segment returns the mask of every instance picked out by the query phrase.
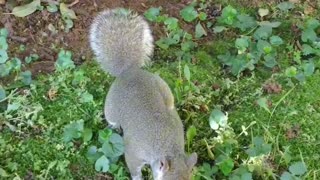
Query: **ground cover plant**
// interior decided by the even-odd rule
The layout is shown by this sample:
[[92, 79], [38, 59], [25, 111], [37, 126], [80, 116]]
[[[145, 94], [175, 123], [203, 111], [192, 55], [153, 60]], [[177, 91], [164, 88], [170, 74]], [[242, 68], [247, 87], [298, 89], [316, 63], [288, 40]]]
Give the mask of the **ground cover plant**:
[[[199, 159], [192, 178], [196, 180], [226, 179], [235, 180], [268, 179], [294, 180], [299, 179], [320, 179], [320, 134], [319, 130], [320, 108], [320, 23], [319, 2], [304, 0], [274, 1], [238, 1], [230, 0], [208, 1], [155, 1], [145, 0], [133, 2], [125, 1], [89, 1], [25, 0], [18, 1], [0, 0], [0, 179], [129, 179], [129, 174], [123, 156], [124, 147], [121, 132], [109, 129], [103, 116], [103, 105], [105, 96], [113, 78], [101, 70], [95, 62], [87, 42], [88, 28], [92, 19], [96, 13], [106, 8], [123, 7], [133, 9], [146, 18], [152, 27], [155, 38], [156, 51], [153, 58], [153, 64], [146, 69], [158, 74], [168, 83], [174, 94], [177, 108], [185, 127], [187, 152], [197, 152]], [[149, 169], [145, 168], [143, 172], [146, 179], [152, 179]]]

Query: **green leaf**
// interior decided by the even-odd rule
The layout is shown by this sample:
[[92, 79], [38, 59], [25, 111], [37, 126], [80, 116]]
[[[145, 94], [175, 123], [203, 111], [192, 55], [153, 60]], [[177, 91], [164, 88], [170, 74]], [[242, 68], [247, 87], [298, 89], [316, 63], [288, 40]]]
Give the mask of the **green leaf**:
[[306, 173], [307, 172], [307, 168], [305, 164], [302, 162], [297, 162], [293, 164], [289, 167], [289, 171], [294, 175], [300, 176]]
[[90, 141], [92, 137], [92, 129], [88, 128], [85, 128], [83, 132], [83, 141], [86, 142]]
[[112, 130], [108, 129], [103, 129], [105, 130], [99, 130], [99, 136], [98, 138], [99, 142], [103, 144], [104, 142], [108, 141], [112, 133]]
[[10, 63], [11, 68], [18, 71], [21, 69], [21, 60], [20, 59], [15, 57], [16, 58], [13, 58], [9, 61]]
[[267, 99], [263, 97], [264, 98], [259, 98], [257, 101], [258, 105], [264, 109], [268, 112], [271, 113], [268, 106], [268, 100]]
[[103, 155], [96, 161], [95, 166], [95, 170], [99, 172], [101, 171], [102, 172], [107, 172], [109, 169], [109, 161], [106, 157], [106, 156]]
[[20, 75], [22, 79], [22, 82], [26, 85], [30, 85], [32, 81], [32, 76], [31, 71], [27, 70], [29, 71], [22, 72]]
[[220, 127], [225, 127], [227, 126], [228, 116], [224, 114], [221, 110], [217, 109], [214, 109], [210, 115], [209, 120], [210, 127], [214, 130], [216, 130]]
[[264, 65], [267, 67], [272, 68], [277, 65], [277, 61], [275, 60], [275, 56], [271, 54], [268, 54], [264, 56], [264, 61], [265, 59]]
[[228, 158], [218, 164], [219, 167], [222, 172], [225, 176], [227, 176], [231, 173], [234, 166], [234, 163], [232, 159], [230, 158]]
[[288, 77], [295, 77], [297, 74], [297, 68], [293, 66], [289, 67], [288, 67], [285, 72], [285, 75]]
[[2, 49], [0, 49], [0, 64], [1, 64], [5, 63], [8, 59], [8, 55], [6, 51]]
[[73, 122], [70, 124], [65, 126], [64, 128], [63, 139], [65, 142], [69, 142], [74, 139], [80, 138], [84, 128], [84, 122], [83, 120], [79, 120], [75, 122]]
[[270, 39], [270, 43], [273, 45], [277, 46], [283, 44], [283, 42], [282, 38], [281, 38], [278, 36], [271, 36]]
[[263, 17], [269, 14], [269, 9], [267, 9], [259, 8], [258, 13], [260, 17]]
[[187, 130], [186, 136], [187, 136], [188, 149], [189, 151], [189, 147], [194, 138], [197, 134], [196, 127], [192, 125], [193, 126], [190, 126]]
[[302, 47], [302, 49], [303, 55], [307, 55], [314, 54], [315, 53], [315, 49], [311, 47], [311, 46], [307, 44], [303, 44]]
[[218, 19], [218, 21], [221, 23], [229, 25], [233, 25], [236, 22], [238, 13], [237, 10], [232, 7], [233, 6], [228, 5], [227, 7], [223, 8], [221, 16]]
[[185, 42], [181, 43], [181, 50], [185, 51], [183, 52], [188, 52], [195, 48], [196, 46], [195, 42], [191, 41], [183, 41]]
[[207, 14], [203, 12], [200, 12], [199, 14], [199, 18], [201, 21], [205, 21], [207, 18]]
[[280, 180], [296, 180], [296, 178], [288, 172], [284, 172], [284, 174], [283, 172], [280, 178]]
[[242, 53], [246, 51], [245, 50], [249, 47], [249, 41], [248, 37], [244, 37], [246, 36], [239, 38], [236, 39], [235, 44], [236, 48]]
[[7, 38], [7, 37], [9, 33], [7, 29], [5, 28], [0, 28], [0, 37], [3, 36], [1, 37]]
[[71, 58], [72, 56], [71, 52], [69, 51], [61, 50], [58, 55], [58, 58], [55, 64], [55, 65], [58, 70], [63, 70], [76, 68], [75, 67], [74, 63]]
[[53, 13], [58, 11], [58, 9], [57, 5], [50, 3], [49, 4], [46, 8], [47, 8], [48, 12]]
[[251, 145], [251, 147], [247, 150], [246, 151], [247, 154], [251, 157], [260, 156], [258, 155], [269, 154], [267, 153], [271, 152], [272, 147], [271, 144], [265, 144], [263, 138], [264, 137], [254, 137], [253, 140], [253, 145]]
[[4, 99], [6, 98], [6, 93], [4, 89], [0, 86], [0, 102]]
[[124, 152], [124, 145], [122, 137], [119, 135], [114, 133], [114, 134], [111, 135], [109, 141], [104, 142], [101, 149], [105, 156], [112, 158], [121, 156]]
[[201, 38], [203, 36], [207, 36], [207, 32], [206, 31], [202, 26], [200, 22], [196, 25], [195, 32], [195, 37], [197, 38]]
[[4, 177], [2, 178], [6, 177], [9, 177], [8, 173], [3, 169], [0, 167], [0, 177]]
[[146, 18], [148, 20], [152, 22], [156, 21], [158, 16], [159, 16], [161, 8], [159, 8], [161, 7], [157, 8], [151, 7], [153, 8], [149, 8], [144, 14], [144, 15]]
[[197, 18], [198, 17], [198, 13], [197, 12], [193, 6], [187, 6], [181, 10], [180, 13], [181, 17], [187, 22], [191, 22]]
[[39, 59], [39, 56], [36, 54], [31, 54], [31, 55], [25, 58], [25, 62], [29, 64], [30, 63]]
[[62, 16], [62, 17], [72, 19], [77, 19], [75, 12], [71, 9], [69, 9], [67, 5], [64, 3], [60, 3], [60, 9], [59, 7], [60, 11], [60, 12]]
[[34, 0], [30, 3], [25, 5], [14, 7], [12, 11], [12, 14], [18, 17], [24, 17], [31, 14], [37, 10], [37, 9], [40, 5], [41, 1], [39, 0]]
[[283, 2], [277, 5], [278, 8], [283, 11], [287, 11], [294, 8], [294, 4], [290, 2], [286, 1], [287, 2]]
[[97, 159], [103, 155], [103, 153], [99, 152], [98, 151], [97, 147], [95, 146], [90, 146], [88, 149], [87, 153], [86, 154], [87, 159], [91, 162], [95, 162]]
[[313, 29], [313, 30], [320, 26], [320, 24], [319, 20], [312, 18], [310, 19], [306, 22], [306, 28], [309, 29]]
[[302, 32], [301, 38], [303, 42], [307, 42], [308, 40], [312, 42], [316, 41], [317, 37], [317, 35], [313, 29], [309, 28], [305, 30]]
[[226, 29], [224, 26], [216, 26], [213, 28], [214, 32], [215, 33], [219, 33]]
[[254, 35], [253, 35], [256, 40], [262, 39], [266, 39], [270, 37], [272, 34], [272, 27], [268, 26], [262, 26], [260, 27], [255, 31]]
[[190, 70], [187, 64], [184, 66], [184, 74], [185, 78], [189, 81], [187, 82], [190, 82], [190, 79], [191, 75]]
[[80, 99], [80, 103], [86, 103], [93, 102], [93, 95], [86, 91], [87, 92], [82, 93]]
[[265, 54], [269, 54], [272, 50], [272, 46], [267, 41], [263, 40], [259, 39], [261, 40], [258, 40], [257, 44], [257, 48], [259, 51], [260, 52]]
[[7, 50], [8, 48], [7, 40], [5, 36], [0, 36], [0, 50]]
[[315, 69], [315, 66], [313, 62], [312, 61], [307, 63], [306, 62], [303, 66], [304, 74], [306, 76], [310, 76], [314, 73]]
[[241, 28], [239, 29], [242, 31], [244, 31], [248, 29], [253, 28], [256, 26], [257, 26], [257, 24], [256, 20], [252, 17], [246, 14], [241, 14], [237, 16], [238, 21], [236, 22], [235, 23], [235, 27]]
[[168, 18], [164, 21], [165, 26], [166, 25], [167, 25], [167, 29], [170, 30], [174, 30], [178, 29], [179, 25], [178, 27], [178, 19], [171, 17], [170, 17]]
[[276, 21], [276, 22], [262, 21], [258, 23], [260, 26], [265, 26], [273, 28], [276, 28], [280, 26], [281, 24], [281, 22]]

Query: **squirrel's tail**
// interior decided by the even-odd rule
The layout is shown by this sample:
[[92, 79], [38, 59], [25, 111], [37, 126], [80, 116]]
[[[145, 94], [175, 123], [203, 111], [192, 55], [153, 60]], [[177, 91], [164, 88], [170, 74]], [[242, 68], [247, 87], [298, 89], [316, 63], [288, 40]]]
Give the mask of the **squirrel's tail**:
[[90, 44], [97, 58], [97, 61], [101, 64], [102, 68], [114, 76], [118, 76], [132, 66], [136, 66], [140, 67], [144, 65], [149, 61], [153, 51], [153, 38], [148, 23], [140, 16], [128, 10], [122, 9], [114, 9], [112, 10], [107, 10], [100, 13], [93, 21], [90, 31]]

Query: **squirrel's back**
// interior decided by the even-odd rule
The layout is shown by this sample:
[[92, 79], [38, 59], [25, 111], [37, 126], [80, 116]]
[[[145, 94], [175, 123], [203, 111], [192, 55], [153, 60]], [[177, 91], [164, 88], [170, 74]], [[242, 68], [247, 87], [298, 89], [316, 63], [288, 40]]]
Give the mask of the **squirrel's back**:
[[97, 58], [97, 61], [101, 64], [102, 68], [114, 76], [118, 76], [125, 71], [134, 66], [140, 67], [144, 65], [149, 61], [153, 51], [153, 39], [150, 28], [145, 20], [139, 15], [123, 9], [115, 9], [113, 10], [106, 10], [99, 14], [94, 20], [90, 29], [90, 44]]

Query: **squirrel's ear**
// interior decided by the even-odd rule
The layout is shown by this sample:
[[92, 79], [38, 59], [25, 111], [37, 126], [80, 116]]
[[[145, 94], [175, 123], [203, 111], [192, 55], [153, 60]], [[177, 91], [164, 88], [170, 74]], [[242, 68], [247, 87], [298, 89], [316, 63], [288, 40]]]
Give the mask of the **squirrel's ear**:
[[192, 169], [193, 167], [197, 162], [197, 155], [195, 152], [191, 154], [187, 159], [186, 163], [189, 168]]
[[158, 169], [162, 172], [167, 172], [170, 168], [170, 162], [168, 158], [164, 157], [165, 158], [161, 158], [159, 162], [160, 164], [159, 168], [161, 169]]

